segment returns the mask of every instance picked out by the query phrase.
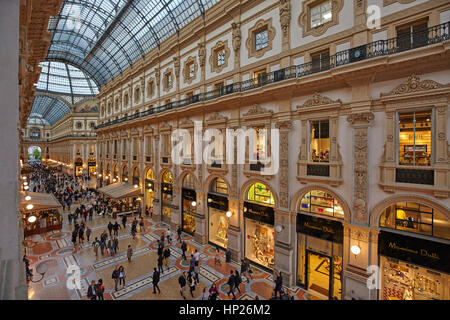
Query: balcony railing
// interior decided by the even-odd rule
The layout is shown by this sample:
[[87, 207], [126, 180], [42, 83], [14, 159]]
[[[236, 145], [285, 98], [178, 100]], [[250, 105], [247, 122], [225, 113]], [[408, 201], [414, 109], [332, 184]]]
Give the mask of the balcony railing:
[[256, 78], [223, 86], [215, 90], [203, 93], [197, 94], [179, 101], [173, 102], [125, 117], [104, 123], [94, 128], [99, 129], [124, 122], [142, 118], [150, 115], [182, 107], [199, 102], [203, 102], [227, 95], [246, 91], [261, 87], [269, 84], [295, 78], [299, 78], [345, 65], [377, 57], [390, 55], [425, 46], [442, 42], [450, 39], [450, 21], [445, 23], [409, 34], [408, 37], [398, 37], [385, 40], [381, 40], [357, 47], [342, 51], [340, 51], [326, 59], [321, 60], [320, 63], [316, 61], [288, 67], [283, 69], [268, 73], [264, 73]]

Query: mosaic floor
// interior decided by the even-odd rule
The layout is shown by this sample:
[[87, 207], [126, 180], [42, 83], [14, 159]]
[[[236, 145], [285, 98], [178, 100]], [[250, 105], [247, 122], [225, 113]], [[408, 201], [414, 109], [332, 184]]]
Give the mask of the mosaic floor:
[[[49, 268], [41, 282], [29, 282], [29, 300], [63, 300], [70, 299], [75, 300], [86, 299], [87, 288], [91, 280], [103, 279], [105, 290], [105, 300], [122, 300], [126, 299], [137, 300], [165, 300], [182, 299], [179, 291], [178, 278], [182, 271], [188, 270], [189, 264], [181, 258], [180, 244], [172, 243], [169, 267], [164, 269], [159, 286], [161, 290], [161, 294], [153, 294], [152, 276], [153, 268], [157, 266], [157, 245], [156, 240], [167, 227], [165, 223], [155, 223], [149, 219], [145, 219], [145, 232], [139, 232], [134, 240], [130, 234], [130, 227], [127, 223], [127, 229], [119, 229], [119, 252], [113, 257], [101, 254], [100, 249], [97, 258], [91, 244], [93, 239], [99, 236], [106, 227], [111, 218], [96, 217], [91, 221], [87, 220], [87, 224], [92, 230], [90, 242], [74, 247], [71, 241], [72, 226], [68, 224], [66, 212], [64, 218], [65, 223], [62, 230], [34, 236], [25, 239], [26, 254], [31, 261], [31, 265], [36, 281], [40, 277], [35, 271], [37, 265], [43, 261]], [[233, 298], [227, 296], [225, 287], [230, 270], [240, 270], [240, 266], [235, 263], [227, 263], [223, 260], [221, 265], [214, 265], [214, 248], [210, 245], [201, 245], [194, 241], [192, 236], [183, 233], [183, 239], [188, 243], [188, 254], [193, 253], [196, 248], [200, 253], [200, 283], [196, 288], [192, 298], [187, 287], [186, 300], [199, 299], [204, 286], [208, 289], [214, 280], [219, 290], [219, 299], [227, 300]], [[253, 300], [257, 296], [261, 300], [270, 298], [273, 287], [272, 275], [253, 266], [254, 278], [248, 285], [245, 276], [240, 287], [241, 293], [236, 292], [236, 299], [241, 300]], [[69, 289], [66, 284], [70, 274], [66, 273], [70, 265], [80, 266], [81, 289]], [[112, 270], [119, 265], [124, 266], [126, 273], [126, 286], [114, 291], [114, 282], [111, 278]], [[318, 298], [297, 287], [288, 289], [300, 300], [318, 300]], [[131, 263], [126, 259], [126, 249], [130, 243], [134, 252]], [[73, 205], [72, 210], [77, 207]]]

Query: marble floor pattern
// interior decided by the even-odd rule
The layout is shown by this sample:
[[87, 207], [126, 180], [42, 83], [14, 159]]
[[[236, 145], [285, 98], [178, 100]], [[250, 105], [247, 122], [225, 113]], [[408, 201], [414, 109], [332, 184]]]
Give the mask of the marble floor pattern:
[[[153, 268], [157, 266], [157, 246], [156, 241], [167, 228], [166, 224], [145, 219], [145, 231], [138, 232], [136, 238], [132, 239], [130, 232], [130, 225], [132, 218], [128, 218], [127, 229], [119, 228], [119, 252], [114, 256], [101, 255], [100, 250], [97, 258], [91, 244], [93, 239], [99, 236], [103, 230], [107, 230], [108, 221], [115, 221], [109, 217], [94, 216], [93, 220], [86, 223], [92, 230], [90, 241], [74, 247], [71, 241], [71, 233], [73, 226], [68, 224], [67, 212], [63, 214], [65, 222], [61, 231], [53, 231], [45, 234], [28, 237], [24, 240], [25, 251], [31, 262], [35, 281], [40, 277], [35, 271], [37, 264], [44, 262], [48, 265], [48, 270], [42, 280], [37, 282], [29, 282], [29, 300], [85, 300], [88, 285], [93, 280], [103, 279], [105, 288], [104, 300], [165, 300], [182, 299], [178, 283], [178, 278], [182, 271], [187, 271], [190, 264], [181, 258], [180, 244], [172, 242], [169, 268], [165, 267], [159, 285], [161, 293], [153, 294], [152, 278]], [[188, 286], [185, 293], [187, 300], [200, 299], [204, 286], [208, 290], [214, 280], [219, 288], [219, 299], [231, 300], [226, 293], [226, 283], [230, 270], [236, 269], [240, 271], [240, 266], [236, 262], [226, 263], [223, 258], [221, 265], [214, 265], [214, 247], [210, 245], [201, 245], [193, 240], [191, 236], [183, 233], [183, 238], [188, 244], [187, 258], [197, 249], [200, 253], [200, 281], [191, 298]], [[253, 300], [257, 295], [259, 299], [269, 299], [273, 288], [272, 275], [252, 265], [254, 279], [249, 283], [240, 284], [241, 293], [235, 292], [238, 300]], [[126, 273], [126, 287], [119, 286], [117, 291], [114, 290], [114, 282], [110, 277], [115, 266], [124, 266]], [[79, 289], [70, 289], [66, 285], [71, 274], [67, 272], [69, 267], [74, 265], [80, 268], [81, 285]], [[320, 299], [298, 287], [289, 288], [299, 300], [318, 300]], [[128, 245], [132, 246], [134, 252], [131, 263], [126, 259], [126, 252]], [[71, 207], [73, 212], [78, 204]], [[245, 283], [247, 278], [243, 277]]]

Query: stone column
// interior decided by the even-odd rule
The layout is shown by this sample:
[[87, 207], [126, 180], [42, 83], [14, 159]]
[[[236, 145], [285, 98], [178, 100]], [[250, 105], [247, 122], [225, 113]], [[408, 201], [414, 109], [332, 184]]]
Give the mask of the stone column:
[[207, 227], [206, 222], [207, 224], [206, 215], [207, 210], [206, 203], [206, 196], [203, 191], [196, 190], [196, 203], [197, 201], [195, 220], [195, 229], [194, 240], [202, 244], [206, 244], [208, 242], [207, 231]]
[[154, 160], [154, 175], [155, 179], [154, 188], [155, 188], [154, 192], [153, 209], [152, 214], [153, 216], [153, 220], [157, 222], [161, 221], [162, 210], [161, 203], [162, 199], [161, 198], [161, 182], [159, 178], [159, 174], [160, 170], [159, 165], [160, 158], [159, 147], [159, 134], [153, 135], [154, 141], [154, 153], [152, 156]]
[[[180, 206], [181, 200], [181, 186], [180, 186], [173, 184], [173, 193], [171, 209], [171, 217], [170, 228], [173, 230], [177, 230], [178, 226], [181, 225], [181, 210]], [[176, 176], [174, 173], [174, 183], [176, 180]]]
[[243, 212], [243, 201], [240, 201], [236, 198], [230, 195], [229, 200], [229, 210], [233, 213], [229, 220], [228, 235], [228, 245], [227, 249], [231, 252], [231, 256], [232, 260], [239, 262], [245, 255], [244, 251], [243, 253], [244, 248], [242, 245], [241, 236], [244, 231], [241, 225], [243, 226], [243, 217], [241, 213]]

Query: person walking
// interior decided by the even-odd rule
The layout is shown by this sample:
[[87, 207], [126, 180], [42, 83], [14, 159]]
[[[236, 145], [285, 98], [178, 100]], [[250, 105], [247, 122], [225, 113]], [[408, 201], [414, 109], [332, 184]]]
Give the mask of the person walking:
[[141, 218], [139, 224], [140, 228], [140, 232], [145, 232], [144, 220], [145, 219]]
[[229, 285], [229, 292], [228, 290], [227, 294], [229, 297], [231, 292], [233, 296], [233, 300], [236, 300], [236, 297], [234, 291], [235, 282], [233, 270], [232, 271], [231, 269], [230, 274], [227, 284]]
[[154, 268], [154, 271], [152, 277], [153, 289], [153, 293], [156, 294], [156, 288], [158, 291], [158, 293], [161, 293], [160, 289], [158, 285], [158, 284], [160, 280], [160, 275], [159, 270], [158, 272], [156, 268]]
[[199, 278], [200, 266], [198, 265], [196, 266], [194, 266], [194, 278], [197, 285], [199, 284]]
[[70, 212], [68, 215], [69, 224], [71, 225], [72, 223], [72, 215]]
[[164, 259], [164, 264], [167, 268], [168, 269], [169, 269], [170, 257], [170, 250], [168, 246], [164, 249], [163, 253]]
[[122, 224], [124, 229], [126, 229], [127, 215], [125, 214], [123, 214], [122, 219]]
[[119, 250], [119, 242], [117, 237], [115, 237], [114, 236], [113, 241], [114, 254], [117, 254]]
[[80, 227], [79, 230], [79, 243], [82, 244], [83, 244], [84, 240], [84, 227]]
[[182, 240], [182, 236], [181, 238], [182, 230], [181, 226], [178, 226], [177, 231], [177, 242], [178, 240], [181, 244]]
[[127, 254], [128, 261], [131, 262], [131, 258], [133, 253], [133, 249], [132, 249], [131, 245], [128, 245]]
[[187, 279], [189, 284], [190, 293], [192, 298], [194, 297], [193, 294], [193, 292], [195, 289], [196, 284], [195, 279], [191, 271], [188, 275]]
[[97, 296], [96, 291], [96, 285], [94, 279], [89, 286], [87, 292], [87, 298], [90, 300], [96, 300]]
[[172, 232], [171, 232], [169, 227], [168, 227], [166, 232], [166, 236], [168, 244], [169, 245], [171, 245], [172, 237]]
[[115, 291], [119, 290], [118, 289], [117, 287], [118, 287], [120, 271], [119, 270], [119, 266], [116, 266], [112, 273], [112, 279], [114, 280], [115, 286]]
[[95, 240], [94, 240], [92, 245], [93, 245], [94, 252], [96, 257], [98, 257], [98, 250], [100, 246], [100, 243], [98, 239], [97, 238], [96, 236]]
[[253, 279], [251, 274], [252, 272], [250, 268], [249, 263], [247, 259], [241, 259], [241, 276], [244, 275], [245, 275], [247, 279], [247, 283], [250, 283], [250, 279], [254, 280]]
[[131, 229], [131, 234], [133, 239], [135, 239], [137, 231], [136, 228], [136, 224], [133, 223]]
[[118, 235], [118, 231], [120, 227], [119, 223], [116, 221], [113, 226], [113, 230], [115, 235], [117, 236]]
[[186, 254], [187, 249], [187, 245], [185, 241], [183, 241], [181, 245], [182, 252], [182, 256], [186, 262], [187, 259]]
[[275, 287], [274, 291], [275, 299], [277, 296], [278, 291], [281, 300], [282, 286], [282, 276], [280, 271], [276, 270], [274, 271], [275, 275]]
[[198, 266], [199, 264], [200, 254], [196, 248], [195, 250], [194, 256], [195, 262], [195, 266]]
[[216, 248], [215, 258], [214, 261], [215, 266], [216, 264], [221, 265], [221, 254], [219, 248]]
[[194, 270], [195, 264], [195, 258], [192, 253], [191, 256], [189, 263], [190, 261], [189, 272], [192, 272]]
[[240, 276], [238, 271], [236, 270], [235, 269], [235, 274], [234, 278], [235, 282], [235, 287], [238, 291], [240, 295], [241, 293], [240, 287], [239, 287], [242, 282], [241, 276]]
[[159, 246], [158, 244], [157, 255], [159, 256], [163, 254], [164, 249], [162, 245], [160, 243], [158, 239]]
[[125, 282], [126, 274], [123, 266], [120, 266], [119, 269], [119, 285], [122, 285], [123, 283], [123, 288], [125, 288]]
[[204, 287], [201, 295], [201, 300], [209, 300], [209, 292], [207, 291], [207, 287]]
[[111, 220], [108, 224], [107, 229], [109, 230], [110, 238], [112, 236], [113, 224], [112, 225]]
[[216, 284], [217, 283], [213, 282], [209, 290], [209, 300], [217, 300], [218, 292], [216, 285]]
[[103, 237], [101, 237], [100, 243], [100, 247], [102, 256], [104, 255], [104, 251], [105, 251], [106, 244]]
[[113, 238], [110, 238], [108, 241], [108, 253], [112, 256], [114, 256], [114, 243]]
[[104, 300], [104, 296], [103, 296], [105, 289], [103, 285], [103, 280], [101, 279], [99, 279], [97, 284], [96, 287], [97, 300]]
[[163, 274], [163, 256], [162, 254], [158, 256], [157, 265], [158, 263], [158, 271], [161, 273], [159, 274]]
[[87, 225], [86, 231], [86, 235], [88, 243], [90, 240], [90, 236], [92, 232], [92, 231]]
[[186, 272], [183, 272], [178, 279], [178, 282], [180, 286], [180, 293], [184, 300], [185, 299], [186, 299], [185, 295], [186, 285]]

